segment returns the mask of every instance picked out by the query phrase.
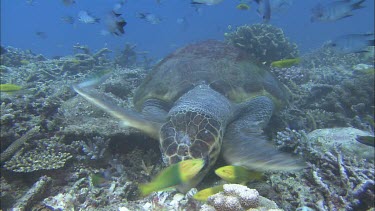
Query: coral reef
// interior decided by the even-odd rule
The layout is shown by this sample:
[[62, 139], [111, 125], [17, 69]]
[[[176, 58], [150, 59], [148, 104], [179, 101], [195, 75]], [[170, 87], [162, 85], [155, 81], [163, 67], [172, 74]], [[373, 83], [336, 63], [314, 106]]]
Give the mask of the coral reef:
[[[366, 130], [374, 130], [373, 118], [374, 114], [372, 107], [374, 104], [374, 73], [372, 72], [358, 70], [357, 64], [364, 65], [360, 56], [351, 54], [347, 55], [339, 55], [324, 48], [320, 50], [302, 57], [303, 58], [300, 66], [288, 68], [274, 68], [273, 71], [288, 87], [293, 94], [293, 100], [288, 108], [282, 112], [281, 118], [286, 122], [285, 127], [289, 127], [293, 129], [304, 129], [308, 132], [318, 128], [335, 127], [344, 127], [351, 126]], [[306, 78], [302, 80], [294, 80], [298, 78], [294, 73], [303, 75]], [[329, 58], [329, 65], [314, 65], [323, 63]], [[290, 69], [297, 70], [290, 73]], [[304, 74], [308, 71], [308, 74]]]
[[223, 184], [223, 191], [213, 195], [209, 197], [206, 204], [202, 206], [201, 211], [231, 211], [254, 210], [279, 210], [276, 204], [273, 202], [260, 196], [257, 190], [253, 189], [249, 189], [248, 187], [242, 185], [236, 184]]
[[265, 62], [270, 63], [277, 60], [295, 58], [299, 56], [299, 52], [295, 43], [290, 43], [283, 33], [282, 29], [276, 27], [268, 24], [255, 24], [253, 25], [246, 25], [238, 27], [234, 32], [224, 34], [227, 41], [230, 43], [243, 49], [260, 62]]
[[360, 143], [355, 140], [356, 135], [367, 135], [370, 133], [351, 128], [334, 128], [332, 129], [317, 130], [307, 134], [303, 131], [297, 131], [288, 129], [282, 132], [279, 132], [275, 141], [282, 148], [289, 150], [293, 150], [303, 156], [308, 163], [310, 168], [300, 172], [269, 174], [269, 180], [274, 190], [279, 193], [284, 193], [276, 198], [269, 197], [278, 203], [284, 210], [292, 210], [298, 207], [306, 206], [316, 210], [366, 210], [372, 207], [375, 199], [374, 166], [374, 149]]
[[17, 67], [35, 62], [41, 61], [45, 61], [47, 59], [41, 55], [37, 55], [32, 52], [30, 51], [32, 50], [23, 51], [19, 49], [12, 47], [5, 47], [5, 52], [0, 54], [0, 61], [1, 65], [7, 66], [10, 67]]
[[68, 146], [64, 144], [60, 143], [55, 139], [49, 139], [51, 140], [44, 139], [40, 139], [42, 140], [32, 141], [28, 140], [29, 143], [13, 156], [9, 161], [5, 162], [4, 167], [9, 170], [17, 172], [31, 172], [35, 171], [42, 170], [58, 169], [63, 167], [67, 161], [72, 158], [72, 154], [68, 152], [69, 150]]
[[[110, 76], [96, 89], [122, 107], [130, 109], [134, 90], [145, 77], [149, 64], [140, 61], [145, 54], [135, 52], [135, 47], [130, 44], [123, 50], [128, 56], [127, 62], [121, 64], [121, 55], [113, 61], [105, 55], [110, 51], [105, 48], [93, 53], [85, 46], [77, 46], [75, 56], [62, 57], [58, 59], [47, 59], [42, 56], [7, 46], [1, 56], [0, 76], [2, 83], [12, 83], [23, 88], [14, 94], [0, 93], [1, 147], [1, 209], [52, 210], [215, 210], [213, 203], [233, 202], [233, 207], [241, 205], [240, 194], [220, 201], [214, 197], [205, 205], [193, 199], [195, 188], [184, 194], [173, 191], [162, 191], [150, 194], [147, 198], [140, 198], [136, 184], [148, 182], [163, 168], [158, 144], [132, 129], [123, 127], [114, 119], [76, 95], [70, 88], [71, 84], [83, 81], [103, 71], [110, 72]], [[287, 68], [272, 68], [273, 73], [288, 87], [293, 95], [290, 105], [272, 120], [272, 130], [267, 129], [266, 133], [280, 150], [293, 153], [304, 158], [309, 168], [296, 172], [265, 172], [266, 181], [251, 182], [247, 185], [259, 191], [258, 204], [270, 203], [276, 209], [275, 203], [284, 210], [369, 210], [374, 208], [374, 161], [371, 157], [373, 148], [361, 144], [353, 140], [355, 127], [371, 135], [374, 130], [374, 78], [373, 65], [361, 54], [338, 55], [326, 48], [302, 56], [300, 65]], [[258, 25], [244, 27], [227, 36], [228, 42], [243, 44], [250, 43], [246, 37], [254, 37], [253, 46], [257, 50], [253, 56], [264, 62], [299, 56], [295, 46], [287, 41], [282, 32], [272, 26]], [[208, 175], [202, 186], [208, 187], [219, 180], [212, 175]], [[222, 193], [217, 196], [224, 198], [246, 188], [237, 186], [230, 194]], [[334, 127], [353, 127], [336, 133]], [[264, 40], [281, 46], [263, 44]], [[137, 54], [135, 62], [131, 50]], [[257, 195], [252, 189], [249, 196]], [[332, 137], [321, 131], [328, 131]]]
[[2, 152], [0, 156], [1, 156], [0, 162], [2, 163], [12, 157], [16, 151], [18, 151], [23, 145], [26, 141], [30, 139], [38, 133], [40, 128], [37, 126], [35, 126], [35, 127], [31, 129], [20, 138], [16, 140]]
[[16, 202], [12, 209], [13, 210], [30, 210], [33, 204], [37, 203], [38, 201], [39, 200], [43, 198], [50, 187], [52, 180], [51, 178], [46, 176], [42, 176], [20, 199]]
[[135, 50], [137, 46], [138, 45], [127, 43], [126, 43], [124, 47], [124, 49], [117, 53], [114, 59], [114, 63], [119, 66], [122, 67], [130, 67], [143, 66], [143, 68], [148, 69], [150, 68], [153, 62], [154, 61], [146, 56], [148, 52], [144, 51], [140, 52]]
[[310, 71], [308, 68], [304, 68], [299, 66], [291, 66], [293, 67], [283, 68], [271, 68], [271, 72], [275, 74], [278, 79], [285, 84], [290, 86], [295, 85], [299, 85], [308, 82], [309, 78]]

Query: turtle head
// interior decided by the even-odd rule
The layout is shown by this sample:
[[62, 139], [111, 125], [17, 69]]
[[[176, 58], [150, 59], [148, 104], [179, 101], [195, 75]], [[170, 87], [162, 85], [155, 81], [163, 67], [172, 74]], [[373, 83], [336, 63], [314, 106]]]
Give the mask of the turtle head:
[[198, 112], [187, 111], [185, 112], [180, 112], [170, 117], [168, 121], [161, 127], [160, 138], [160, 148], [162, 152], [164, 162], [169, 165], [177, 163], [183, 160], [200, 158], [205, 160], [205, 164], [200, 173], [187, 183], [182, 184], [177, 187], [180, 192], [186, 192], [193, 187], [195, 187], [204, 177], [210, 168], [216, 161], [220, 151], [222, 140], [222, 133], [220, 123], [206, 115]]
[[230, 113], [230, 103], [220, 94], [207, 86], [198, 86], [181, 96], [169, 112], [167, 120], [162, 126], [160, 130], [160, 148], [163, 155], [164, 162], [169, 165], [183, 160], [200, 158], [206, 161], [205, 166], [192, 183], [188, 185], [190, 188], [198, 184], [209, 169], [216, 161], [220, 152], [224, 131], [228, 117]]
[[186, 111], [182, 112], [179, 112], [169, 117], [168, 121], [161, 127], [160, 136], [160, 147], [163, 155], [163, 159], [166, 164], [173, 164], [183, 160], [200, 158], [206, 160], [206, 165], [215, 161], [220, 151], [222, 140], [222, 126], [219, 122], [204, 114], [192, 111]]

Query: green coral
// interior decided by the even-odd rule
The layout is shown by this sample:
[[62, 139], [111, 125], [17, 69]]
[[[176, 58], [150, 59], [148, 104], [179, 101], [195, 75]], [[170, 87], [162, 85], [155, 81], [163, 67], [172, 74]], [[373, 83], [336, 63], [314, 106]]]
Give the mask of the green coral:
[[283, 33], [282, 29], [276, 27], [271, 25], [265, 24], [255, 24], [250, 26], [246, 25], [238, 27], [234, 32], [224, 34], [226, 39], [229, 43], [233, 44], [243, 49], [260, 62], [265, 62], [269, 63], [280, 60], [285, 59], [289, 59], [298, 57], [299, 53], [296, 43], [290, 43]]

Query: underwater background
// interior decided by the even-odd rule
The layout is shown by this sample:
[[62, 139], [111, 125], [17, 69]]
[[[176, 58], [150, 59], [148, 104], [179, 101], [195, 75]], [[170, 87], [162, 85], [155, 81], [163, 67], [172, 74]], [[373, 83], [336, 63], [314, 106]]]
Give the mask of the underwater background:
[[[119, 11], [127, 22], [124, 36], [100, 36], [100, 31], [106, 28], [104, 23], [92, 24], [85, 24], [75, 20], [73, 24], [66, 23], [60, 18], [72, 15], [76, 20], [79, 11], [85, 10], [102, 19], [119, 1], [112, 0], [104, 1], [99, 0], [85, 1], [77, 1], [73, 5], [66, 6], [60, 1], [56, 0], [52, 1], [43, 0], [35, 1], [12, 1], [6, 0], [1, 2], [1, 43], [24, 49], [29, 49], [36, 53], [49, 57], [67, 55], [72, 53], [73, 44], [89, 45], [92, 50], [107, 47], [113, 50], [122, 50], [126, 42], [137, 45], [138, 51], [148, 51], [151, 58], [160, 59], [177, 48], [191, 42], [207, 39], [216, 39], [223, 40], [223, 33], [228, 32], [228, 26], [232, 26], [232, 30], [241, 25], [257, 23], [262, 21], [256, 10], [258, 6], [254, 1], [248, 1], [251, 9], [243, 11], [235, 8], [242, 1], [230, 1], [226, 0], [217, 5], [193, 7], [190, 1], [170, 1], [166, 0], [156, 1], [149, 0], [127, 1]], [[355, 11], [352, 17], [333, 22], [310, 22], [311, 10], [318, 2], [313, 0], [297, 1], [290, 0], [288, 6], [282, 6], [271, 18], [271, 24], [282, 28], [287, 37], [297, 43], [301, 52], [307, 52], [320, 46], [325, 42], [341, 35], [356, 33], [374, 32], [374, 1], [364, 1], [365, 8]], [[135, 16], [140, 12], [153, 13], [162, 19], [159, 24], [151, 24]], [[47, 36], [43, 39], [35, 33], [44, 32]], [[319, 2], [326, 3], [331, 2], [327, 0]]]
[[[186, 0], [16, 0], [1, 0], [0, 105], [1, 183], [0, 210], [239, 210], [294, 210], [298, 211], [325, 210], [375, 210], [374, 91], [374, 0]], [[177, 75], [184, 75], [185, 68], [166, 71], [168, 62], [185, 62], [182, 58], [211, 58], [229, 65], [232, 60], [230, 56], [242, 51], [240, 60], [249, 62], [268, 74], [269, 78], [257, 78], [251, 71], [248, 77], [265, 84], [272, 82], [272, 87], [282, 86], [288, 99], [285, 105], [278, 104], [282, 97], [275, 90], [244, 93], [245, 88], [233, 91], [235, 96], [247, 95], [254, 97], [268, 91], [276, 105], [269, 123], [260, 130], [269, 144], [278, 151], [304, 163], [304, 168], [294, 171], [247, 169], [245, 159], [242, 166], [230, 166], [227, 157], [220, 156], [199, 184], [186, 192], [177, 188], [188, 180], [182, 177], [191, 171], [167, 165], [159, 143], [140, 130], [122, 125], [116, 112], [139, 110], [139, 98], [152, 95], [165, 85], [172, 94], [181, 84], [168, 84]], [[145, 94], [139, 90], [148, 81], [154, 81]], [[222, 168], [231, 171], [233, 178], [219, 173]], [[171, 105], [178, 100], [166, 94], [166, 99]], [[207, 69], [215, 65], [214, 61], [208, 60]], [[218, 46], [225, 46], [222, 54]], [[200, 168], [208, 168], [199, 161]], [[191, 65], [200, 65], [192, 59]], [[237, 78], [240, 87], [243, 79]], [[233, 103], [245, 103], [238, 99]], [[146, 186], [152, 191], [143, 191]], [[221, 84], [211, 84], [220, 88]]]

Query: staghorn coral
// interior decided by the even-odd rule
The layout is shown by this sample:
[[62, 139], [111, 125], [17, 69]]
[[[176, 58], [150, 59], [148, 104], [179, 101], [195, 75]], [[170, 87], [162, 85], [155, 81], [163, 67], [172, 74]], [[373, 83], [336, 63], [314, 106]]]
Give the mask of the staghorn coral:
[[[290, 141], [295, 143], [294, 148], [299, 148], [302, 155], [307, 162], [310, 168], [297, 172], [282, 172], [269, 175], [269, 181], [276, 192], [280, 194], [270, 198], [278, 203], [284, 210], [294, 210], [298, 207], [307, 206], [315, 210], [366, 210], [372, 208], [375, 199], [374, 186], [374, 148], [361, 144], [355, 140], [356, 135], [369, 135], [369, 133], [352, 128], [333, 128], [331, 129], [320, 129], [303, 136], [297, 134], [302, 132], [288, 130], [281, 133], [282, 140]], [[286, 147], [291, 144], [285, 143]]]
[[31, 129], [20, 138], [15, 141], [10, 145], [8, 146], [6, 150], [3, 151], [0, 155], [0, 161], [1, 163], [7, 160], [13, 156], [15, 152], [21, 148], [25, 142], [32, 138], [34, 136], [39, 132], [40, 127], [36, 126], [35, 127]]
[[82, 141], [81, 142], [83, 151], [91, 158], [89, 159], [95, 160], [103, 158], [104, 153], [107, 148], [108, 148], [109, 140], [110, 139], [105, 139], [102, 137], [96, 136], [91, 139], [93, 140], [87, 140], [86, 142]]
[[12, 209], [10, 210], [30, 210], [33, 204], [34, 204], [44, 196], [49, 188], [52, 182], [52, 178], [45, 176], [43, 176], [39, 178], [39, 179], [19, 200], [14, 204]]
[[249, 189], [248, 187], [242, 185], [236, 184], [224, 184], [223, 191], [213, 195], [208, 198], [207, 203], [201, 207], [200, 211], [231, 211], [254, 210], [269, 210], [273, 209], [278, 210], [277, 205], [273, 202], [260, 196], [257, 190], [253, 189]]
[[255, 24], [250, 26], [246, 25], [238, 27], [235, 32], [227, 33], [224, 34], [227, 41], [230, 43], [243, 49], [260, 62], [265, 62], [270, 63], [278, 60], [298, 57], [299, 53], [296, 43], [290, 43], [283, 33], [282, 29], [276, 27], [271, 25], [265, 24]]

